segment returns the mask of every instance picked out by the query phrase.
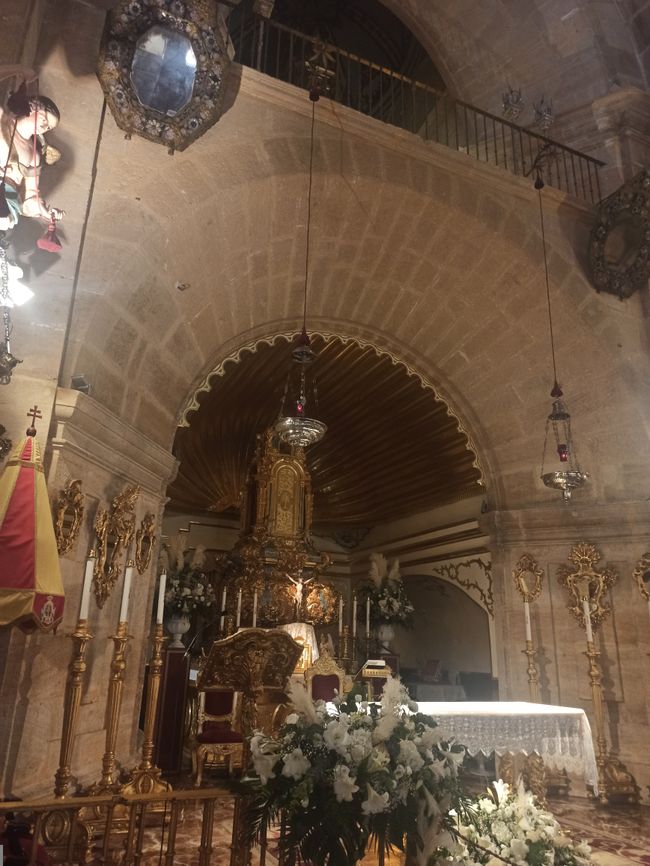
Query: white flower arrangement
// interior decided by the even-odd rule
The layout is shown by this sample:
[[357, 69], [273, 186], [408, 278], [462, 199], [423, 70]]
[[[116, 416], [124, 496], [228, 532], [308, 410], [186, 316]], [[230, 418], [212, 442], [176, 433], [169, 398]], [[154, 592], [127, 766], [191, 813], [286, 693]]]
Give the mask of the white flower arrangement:
[[282, 814], [288, 831], [282, 843], [287, 851], [316, 866], [351, 866], [363, 857], [373, 836], [381, 846], [405, 850], [406, 844], [423, 865], [449, 835], [455, 823], [449, 807], [460, 795], [456, 773], [465, 753], [462, 747], [441, 742], [434, 720], [417, 712], [417, 708], [398, 679], [388, 679], [380, 704], [368, 704], [357, 694], [335, 702], [335, 710], [321, 702], [313, 703], [301, 685], [289, 685], [292, 712], [275, 738], [256, 732], [250, 743], [254, 774], [241, 783], [248, 794], [250, 834], [262, 833]]
[[196, 611], [207, 611], [216, 605], [216, 597], [212, 586], [206, 575], [201, 570], [204, 563], [204, 550], [201, 546], [196, 548], [190, 560], [186, 555], [182, 540], [177, 538], [170, 543], [168, 553], [170, 568], [170, 573], [167, 580], [165, 596], [165, 608], [168, 614], [190, 614]]
[[370, 613], [373, 624], [386, 624], [407, 626], [411, 625], [414, 608], [406, 593], [399, 570], [399, 559], [394, 559], [389, 566], [388, 562], [382, 554], [372, 553], [370, 557], [371, 564], [369, 574], [376, 588], [369, 592], [370, 604]]
[[457, 829], [464, 843], [460, 854], [462, 863], [496, 866], [504, 861], [519, 866], [587, 866], [592, 863], [589, 846], [585, 842], [575, 843], [562, 829], [552, 814], [539, 806], [530, 792], [526, 792], [521, 783], [516, 793], [511, 792], [509, 785], [500, 781], [494, 783], [492, 791], [471, 804], [458, 822]]

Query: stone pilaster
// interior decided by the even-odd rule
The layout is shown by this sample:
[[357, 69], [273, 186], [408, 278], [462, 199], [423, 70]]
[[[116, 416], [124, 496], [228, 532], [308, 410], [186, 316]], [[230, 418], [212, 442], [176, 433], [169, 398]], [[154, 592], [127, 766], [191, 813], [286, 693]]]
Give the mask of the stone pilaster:
[[[0, 670], [4, 670], [0, 684], [0, 789], [3, 795], [45, 794], [57, 768], [63, 708], [63, 696], [71, 645], [68, 636], [77, 618], [85, 558], [94, 543], [92, 526], [97, 509], [105, 506], [128, 485], [138, 484], [141, 489], [135, 508], [136, 528], [146, 513], [155, 513], [159, 527], [165, 500], [166, 487], [176, 470], [176, 462], [170, 453], [147, 438], [91, 398], [79, 392], [59, 388], [54, 405], [48, 484], [52, 497], [72, 478], [81, 479], [85, 502], [84, 521], [76, 546], [60, 560], [66, 596], [65, 619], [57, 634], [25, 636], [15, 629], [0, 636]], [[92, 595], [89, 622], [94, 639], [90, 642], [78, 729], [72, 757], [72, 773], [84, 784], [99, 778], [104, 745], [106, 697], [112, 646], [108, 638], [117, 626], [124, 570], [104, 607], [99, 610]], [[145, 573], [135, 575], [131, 595], [126, 677], [117, 752], [118, 761], [128, 767], [137, 757], [137, 728], [144, 667], [147, 658], [153, 596], [157, 578], [157, 548]]]

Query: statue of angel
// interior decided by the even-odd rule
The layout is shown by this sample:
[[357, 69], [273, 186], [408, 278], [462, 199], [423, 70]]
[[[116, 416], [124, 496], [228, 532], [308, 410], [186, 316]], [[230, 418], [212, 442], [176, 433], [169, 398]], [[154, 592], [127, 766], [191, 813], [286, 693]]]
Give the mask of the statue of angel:
[[45, 143], [44, 135], [58, 126], [60, 118], [59, 109], [52, 100], [40, 95], [27, 96], [25, 84], [35, 79], [36, 75], [32, 70], [19, 66], [0, 66], [0, 80], [17, 76], [23, 78], [23, 84], [9, 99], [6, 107], [0, 110], [0, 186], [3, 193], [0, 216], [0, 229], [5, 231], [14, 227], [21, 215], [49, 220], [63, 219], [64, 211], [46, 204], [41, 197], [39, 189], [39, 177], [43, 163], [50, 163], [60, 158], [60, 152]]

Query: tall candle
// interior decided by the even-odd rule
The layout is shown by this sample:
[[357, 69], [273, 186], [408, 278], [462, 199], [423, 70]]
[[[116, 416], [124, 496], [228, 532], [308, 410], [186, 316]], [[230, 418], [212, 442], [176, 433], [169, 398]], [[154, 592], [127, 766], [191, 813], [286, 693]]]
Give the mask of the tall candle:
[[589, 604], [587, 598], [583, 598], [582, 602], [583, 612], [585, 622], [587, 641], [589, 642], [593, 642], [593, 633], [592, 628], [590, 611]]
[[530, 606], [528, 601], [524, 601], [525, 625], [526, 641], [532, 641], [531, 621], [530, 616]]
[[166, 571], [164, 568], [160, 576], [158, 592], [158, 600], [156, 621], [158, 625], [162, 625], [163, 621], [164, 607], [166, 587], [167, 575]]
[[341, 635], [343, 631], [343, 600], [342, 595], [339, 599], [339, 635]]
[[240, 627], [241, 616], [242, 596], [242, 589], [239, 589], [238, 594], [237, 608], [236, 615], [236, 628]]
[[220, 627], [220, 631], [223, 632], [224, 626], [226, 605], [227, 595], [227, 587], [224, 585], [222, 593], [221, 608]]
[[128, 622], [128, 613], [130, 590], [134, 568], [131, 564], [126, 567], [123, 589], [120, 612], [119, 618], [119, 622]]
[[86, 563], [84, 578], [81, 596], [79, 615], [79, 620], [87, 620], [89, 615], [90, 593], [93, 576], [94, 565], [96, 560], [94, 556], [89, 556]]
[[255, 629], [257, 622], [257, 610], [258, 598], [257, 587], [254, 591], [253, 606], [253, 614], [252, 625]]
[[352, 625], [352, 630], [353, 638], [356, 637], [357, 627], [357, 597], [355, 592], [353, 598], [353, 602]]
[[366, 638], [370, 638], [370, 598], [368, 597], [366, 601]]

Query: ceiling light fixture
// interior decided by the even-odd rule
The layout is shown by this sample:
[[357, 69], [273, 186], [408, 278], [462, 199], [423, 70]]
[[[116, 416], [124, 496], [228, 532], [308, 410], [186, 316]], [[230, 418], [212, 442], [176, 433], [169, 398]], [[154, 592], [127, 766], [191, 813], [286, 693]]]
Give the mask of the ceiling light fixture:
[[[548, 488], [562, 490], [564, 503], [570, 502], [573, 490], [582, 487], [590, 476], [580, 468], [571, 431], [571, 419], [557, 375], [550, 293], [543, 210], [541, 192], [545, 184], [538, 169], [534, 187], [538, 194], [545, 273], [545, 278], [550, 340], [554, 382], [550, 395], [553, 401], [551, 413], [547, 417], [542, 461], [541, 476], [543, 482]], [[547, 448], [550, 430], [556, 445], [555, 453], [558, 468], [545, 473], [545, 466], [548, 459]]]
[[308, 292], [313, 166], [315, 118], [315, 106], [320, 97], [320, 88], [317, 82], [313, 80], [308, 94], [312, 104], [307, 211], [303, 316], [302, 330], [292, 350], [292, 359], [284, 391], [279, 417], [274, 427], [282, 441], [292, 446], [305, 448], [321, 440], [327, 431], [327, 426], [320, 420], [308, 414], [308, 408], [318, 408], [316, 383], [313, 373], [309, 376], [309, 368], [315, 357], [307, 330], [307, 298]]

